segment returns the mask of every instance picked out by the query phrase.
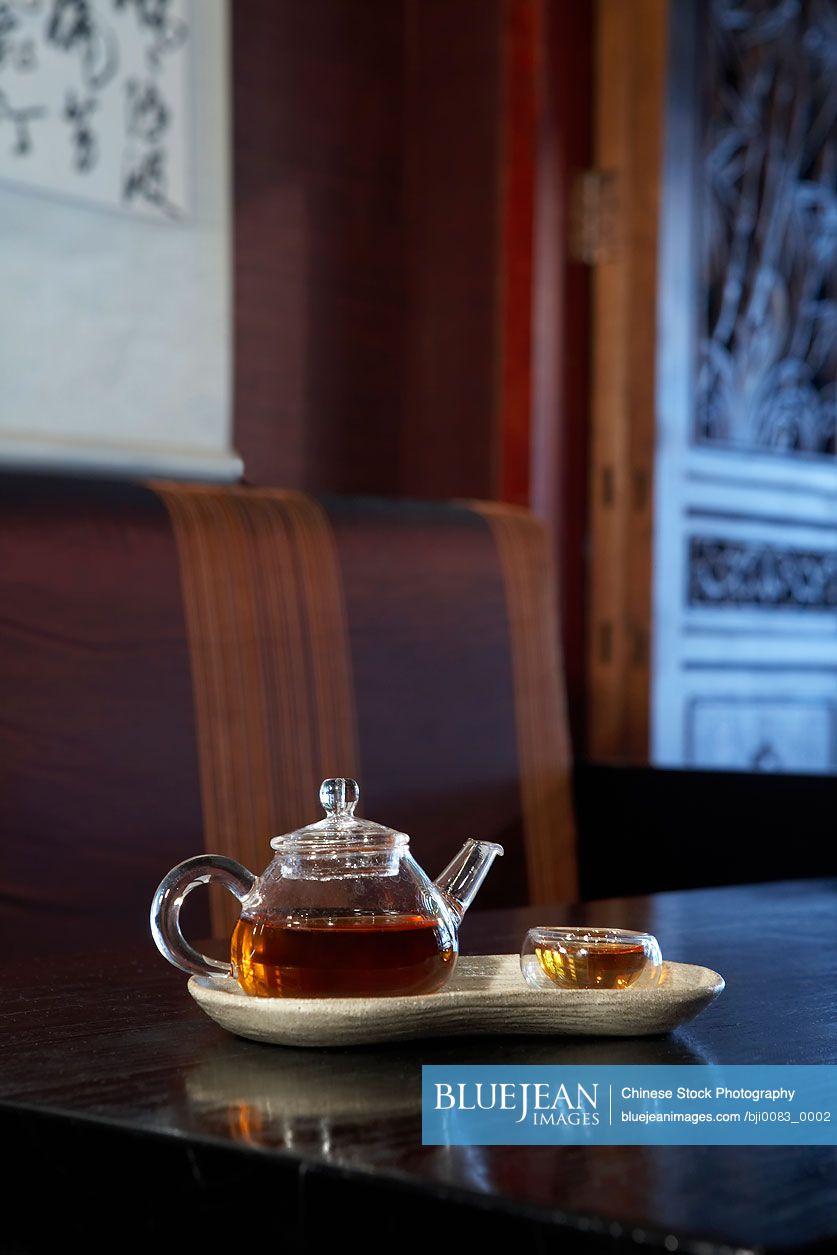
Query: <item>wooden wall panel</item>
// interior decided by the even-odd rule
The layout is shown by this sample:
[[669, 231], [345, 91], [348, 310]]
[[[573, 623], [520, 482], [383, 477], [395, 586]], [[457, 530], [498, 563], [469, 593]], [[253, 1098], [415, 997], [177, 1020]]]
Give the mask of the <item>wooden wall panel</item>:
[[589, 338], [589, 271], [569, 256], [571, 190], [576, 174], [589, 163], [593, 6], [570, 0], [244, 0], [233, 8], [236, 248], [236, 439], [250, 481], [341, 493], [365, 492], [436, 499], [477, 497], [530, 505], [552, 533], [559, 564], [564, 640], [576, 744], [583, 726]]
[[248, 478], [256, 482], [348, 492], [382, 490], [398, 481], [404, 291], [402, 195], [403, 89], [403, 16], [401, 4], [392, 0], [240, 0], [233, 7], [235, 270], [235, 436]]
[[405, 213], [407, 226], [408, 326], [405, 354], [405, 402], [401, 447], [401, 483], [404, 494], [423, 497], [496, 496], [498, 479], [498, 393], [500, 358], [498, 235], [500, 228], [500, 120], [502, 81], [503, 0], [406, 0], [406, 87], [408, 104], [405, 143]]
[[377, 492], [436, 498], [472, 496], [528, 501], [530, 461], [533, 201], [543, 0], [309, 0], [247, 0], [233, 8], [236, 253], [236, 438], [250, 480], [340, 492]]
[[546, 79], [548, 52], [544, 44], [549, 19], [542, 0], [506, 0], [503, 45], [503, 96], [500, 129], [501, 140], [499, 273], [500, 327], [499, 439], [500, 451], [499, 495], [507, 502], [529, 506], [532, 498], [533, 455], [533, 346], [536, 192], [542, 114], [548, 106], [548, 83]]

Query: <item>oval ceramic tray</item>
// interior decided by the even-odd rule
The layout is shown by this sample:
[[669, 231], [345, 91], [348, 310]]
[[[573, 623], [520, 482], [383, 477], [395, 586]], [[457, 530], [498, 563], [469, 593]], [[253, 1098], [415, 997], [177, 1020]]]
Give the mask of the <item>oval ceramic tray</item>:
[[223, 1028], [241, 1037], [277, 1044], [318, 1047], [378, 1043], [449, 1035], [510, 1034], [597, 1036], [639, 1036], [665, 1033], [694, 1018], [724, 989], [724, 978], [708, 968], [679, 963], [665, 963], [661, 981], [656, 987], [620, 990], [534, 990], [523, 980], [517, 954], [460, 957], [451, 979], [439, 993], [401, 997], [304, 999], [254, 997], [244, 993], [232, 978], [192, 976], [187, 986], [201, 1009]]

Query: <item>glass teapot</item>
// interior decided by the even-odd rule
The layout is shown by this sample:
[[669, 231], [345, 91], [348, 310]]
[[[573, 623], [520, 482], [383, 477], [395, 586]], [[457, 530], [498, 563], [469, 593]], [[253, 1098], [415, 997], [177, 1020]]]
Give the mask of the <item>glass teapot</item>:
[[[323, 781], [319, 797], [327, 815], [323, 820], [270, 840], [276, 855], [260, 877], [226, 856], [202, 855], [184, 861], [167, 874], [156, 891], [151, 908], [151, 930], [159, 950], [172, 964], [195, 975], [232, 975], [246, 993], [258, 996], [313, 997], [379, 996], [430, 993], [440, 988], [452, 973], [458, 951], [458, 927], [495, 857], [503, 853], [501, 845], [469, 839], [434, 883], [412, 858], [407, 835], [354, 816], [360, 790], [355, 780], [339, 778]], [[220, 881], [241, 902], [241, 913], [232, 935], [229, 965], [198, 953], [183, 936], [178, 919], [183, 900], [192, 889], [211, 880]]]

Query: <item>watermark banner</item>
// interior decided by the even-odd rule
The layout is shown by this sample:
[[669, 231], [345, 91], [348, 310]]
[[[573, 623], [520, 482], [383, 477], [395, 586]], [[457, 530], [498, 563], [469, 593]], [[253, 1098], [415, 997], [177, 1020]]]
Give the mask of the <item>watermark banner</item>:
[[575, 1066], [433, 1065], [422, 1067], [423, 1143], [431, 1145], [538, 1145], [561, 1144], [614, 1145], [837, 1145], [837, 1065], [663, 1065]]

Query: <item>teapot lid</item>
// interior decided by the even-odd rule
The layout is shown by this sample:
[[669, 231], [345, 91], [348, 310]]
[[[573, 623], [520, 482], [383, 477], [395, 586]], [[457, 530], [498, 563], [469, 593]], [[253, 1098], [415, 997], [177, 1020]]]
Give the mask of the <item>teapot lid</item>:
[[270, 843], [274, 850], [289, 844], [299, 847], [322, 847], [329, 844], [344, 844], [348, 842], [358, 842], [371, 845], [385, 842], [389, 845], [400, 845], [408, 843], [407, 835], [391, 828], [355, 816], [354, 811], [359, 799], [360, 791], [358, 783], [352, 778], [331, 778], [323, 781], [319, 793], [319, 800], [326, 813], [325, 818], [284, 835], [274, 837]]

